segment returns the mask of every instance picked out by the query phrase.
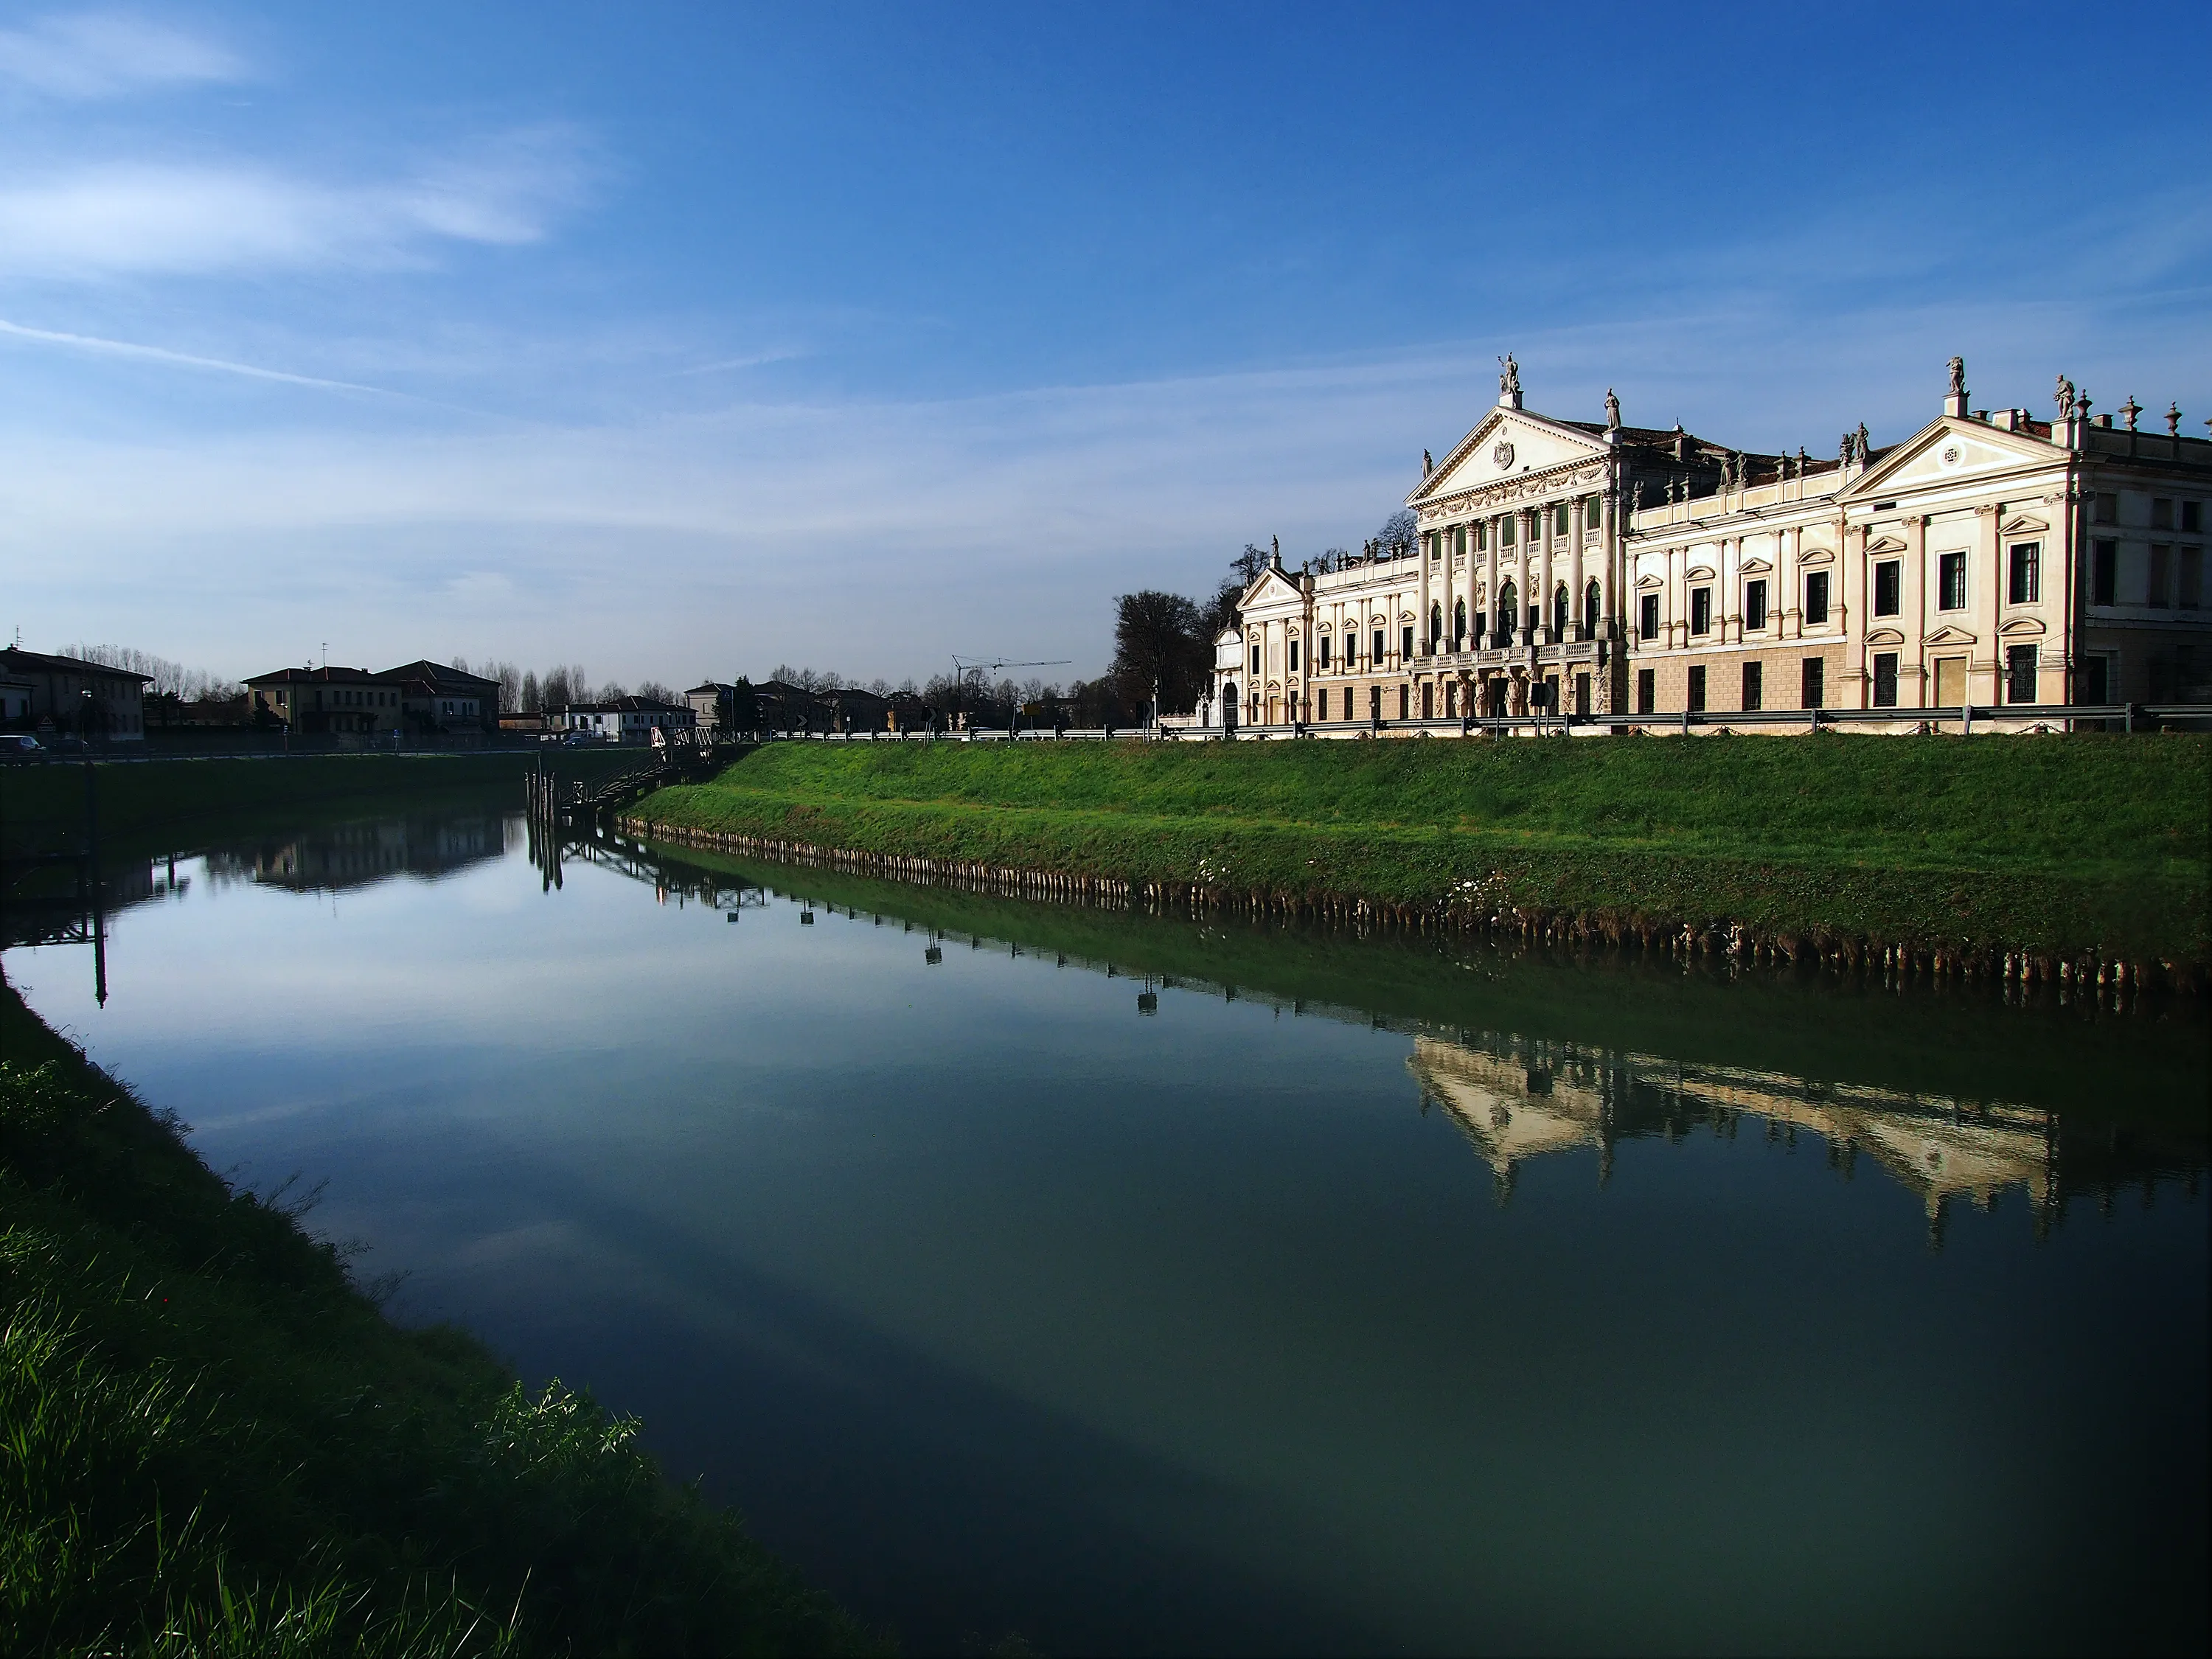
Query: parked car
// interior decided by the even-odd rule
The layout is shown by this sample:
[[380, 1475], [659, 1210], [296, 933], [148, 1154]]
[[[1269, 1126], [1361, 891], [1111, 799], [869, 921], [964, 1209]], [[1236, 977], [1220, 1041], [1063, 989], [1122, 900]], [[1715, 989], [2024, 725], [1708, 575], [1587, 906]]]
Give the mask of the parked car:
[[0, 761], [27, 763], [40, 757], [44, 752], [36, 738], [27, 733], [0, 734]]

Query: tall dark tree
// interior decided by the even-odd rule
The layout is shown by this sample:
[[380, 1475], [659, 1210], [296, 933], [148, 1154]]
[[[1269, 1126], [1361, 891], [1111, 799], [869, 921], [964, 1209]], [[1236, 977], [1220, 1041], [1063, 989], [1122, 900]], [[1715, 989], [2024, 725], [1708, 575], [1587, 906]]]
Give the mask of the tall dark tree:
[[1183, 713], [1193, 709], [1207, 681], [1211, 663], [1209, 618], [1194, 602], [1179, 594], [1147, 590], [1116, 598], [1115, 653], [1109, 672], [1119, 701], [1128, 709], [1150, 709], [1156, 689], [1162, 713]]
[[1400, 508], [1389, 515], [1377, 533], [1378, 550], [1387, 553], [1408, 551], [1419, 544], [1419, 520], [1409, 509]]

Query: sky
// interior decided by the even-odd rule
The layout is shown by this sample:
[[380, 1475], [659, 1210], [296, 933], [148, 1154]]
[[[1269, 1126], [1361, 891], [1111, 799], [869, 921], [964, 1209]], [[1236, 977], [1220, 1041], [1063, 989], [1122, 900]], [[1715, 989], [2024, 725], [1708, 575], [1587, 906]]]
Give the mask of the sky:
[[1496, 398], [1497, 355], [1516, 353], [1531, 410], [1593, 420], [1613, 386], [1631, 424], [1685, 425], [1734, 447], [1827, 453], [1858, 422], [1892, 442], [1938, 413], [1950, 355], [1966, 357], [1976, 406], [2048, 409], [2062, 371], [2097, 400], [2212, 416], [2212, 7], [1443, 7], [498, 5], [21, 7], [0, 0], [0, 628], [33, 650], [114, 642], [234, 677], [321, 659], [364, 667], [456, 655], [681, 686], [788, 663], [896, 681], [976, 657], [1054, 662], [1043, 678], [1093, 676], [1110, 656], [1113, 596], [1141, 586], [1209, 593], [1243, 544], [1278, 538], [1290, 562], [1366, 538]]

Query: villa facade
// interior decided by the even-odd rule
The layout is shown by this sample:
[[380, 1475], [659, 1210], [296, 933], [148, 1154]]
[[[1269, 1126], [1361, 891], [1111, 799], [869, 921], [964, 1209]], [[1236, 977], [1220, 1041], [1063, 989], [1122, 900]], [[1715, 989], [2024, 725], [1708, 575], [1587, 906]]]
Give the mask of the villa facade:
[[1317, 568], [1264, 570], [1244, 593], [1238, 627], [1220, 635], [1204, 724], [1346, 731], [1389, 721], [1558, 713], [1589, 721], [1807, 709], [1897, 710], [1899, 731], [1961, 705], [2020, 707], [2212, 699], [2212, 615], [2205, 610], [2206, 516], [2212, 512], [2212, 441], [2180, 435], [2178, 408], [2158, 431], [2140, 431], [2132, 399], [2117, 427], [2061, 380], [2052, 422], [2018, 410], [1972, 410], [1957, 359], [1941, 416], [1901, 444], [1870, 448], [1863, 427], [1844, 436], [1833, 459], [1735, 451], [1681, 430], [1626, 426], [1610, 393], [1602, 422], [1559, 419], [1528, 411], [1509, 357], [1498, 403], [1407, 497], [1419, 538]]

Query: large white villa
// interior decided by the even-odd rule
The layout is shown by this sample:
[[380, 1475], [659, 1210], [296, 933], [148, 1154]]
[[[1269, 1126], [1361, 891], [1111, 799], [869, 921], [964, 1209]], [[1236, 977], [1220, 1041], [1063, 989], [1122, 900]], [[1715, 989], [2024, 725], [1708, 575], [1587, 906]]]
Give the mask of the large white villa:
[[2116, 425], [2061, 378], [2051, 422], [2018, 409], [1972, 410], [1957, 358], [1941, 416], [1901, 444], [1869, 449], [1863, 428], [1845, 435], [1832, 459], [1738, 452], [1680, 430], [1626, 426], [1610, 392], [1602, 421], [1572, 421], [1528, 412], [1509, 356], [1496, 404], [1406, 498], [1420, 526], [1417, 543], [1369, 549], [1333, 568], [1265, 570], [1244, 593], [1240, 627], [1221, 634], [1202, 724], [1344, 733], [1379, 723], [1552, 712], [1592, 720], [1796, 710], [1897, 710], [1899, 730], [1966, 703], [2028, 713], [2038, 706], [2204, 701], [2212, 693], [2212, 614], [2204, 610], [2205, 519], [2212, 502], [2212, 441], [2181, 435], [2178, 408], [2145, 431], [2132, 398]]

